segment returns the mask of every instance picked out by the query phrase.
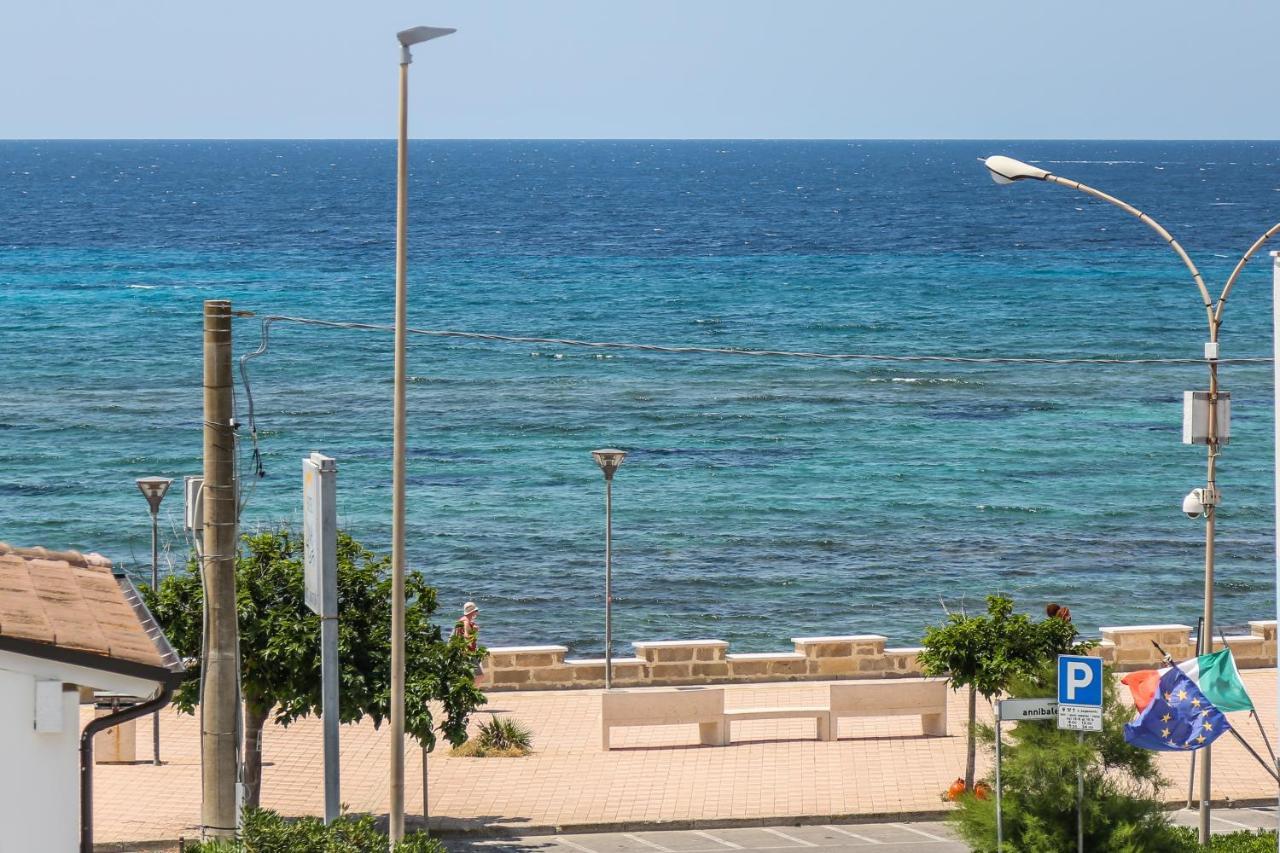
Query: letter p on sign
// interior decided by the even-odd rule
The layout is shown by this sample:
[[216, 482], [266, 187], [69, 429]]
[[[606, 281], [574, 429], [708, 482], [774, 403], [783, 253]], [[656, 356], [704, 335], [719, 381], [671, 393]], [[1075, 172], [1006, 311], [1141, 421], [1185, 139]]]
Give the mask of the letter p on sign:
[[1102, 661], [1098, 658], [1086, 656], [1070, 656], [1064, 655], [1058, 657], [1058, 700], [1059, 704], [1102, 707]]

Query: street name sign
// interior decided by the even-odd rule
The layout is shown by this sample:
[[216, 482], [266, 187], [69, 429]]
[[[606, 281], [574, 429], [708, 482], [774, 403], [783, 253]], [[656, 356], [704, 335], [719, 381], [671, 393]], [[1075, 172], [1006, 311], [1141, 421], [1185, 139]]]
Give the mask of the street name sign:
[[1003, 700], [998, 703], [998, 709], [999, 717], [1002, 722], [1050, 719], [1056, 718], [1058, 711], [1058, 703], [1056, 699], [1050, 698], [1038, 698], [1036, 699], [1013, 699]]
[[1102, 704], [1103, 668], [1101, 659], [1089, 656], [1059, 655], [1058, 660], [1058, 705], [1057, 712], [1058, 728], [1080, 731], [1102, 731]]

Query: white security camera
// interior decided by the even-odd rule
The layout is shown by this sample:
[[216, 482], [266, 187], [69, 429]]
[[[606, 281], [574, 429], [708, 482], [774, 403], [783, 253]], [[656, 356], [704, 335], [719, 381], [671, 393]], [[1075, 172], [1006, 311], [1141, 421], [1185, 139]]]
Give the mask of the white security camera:
[[1197, 518], [1203, 515], [1205, 509], [1203, 501], [1203, 489], [1197, 488], [1188, 493], [1184, 498], [1182, 505], [1183, 512], [1190, 518]]

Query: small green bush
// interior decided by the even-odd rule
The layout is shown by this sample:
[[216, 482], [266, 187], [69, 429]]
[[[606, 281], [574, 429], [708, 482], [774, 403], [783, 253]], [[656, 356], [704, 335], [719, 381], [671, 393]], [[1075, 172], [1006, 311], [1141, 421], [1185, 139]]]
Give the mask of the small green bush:
[[1277, 833], [1271, 830], [1239, 831], [1227, 834], [1214, 835], [1211, 844], [1207, 849], [1198, 845], [1198, 832], [1192, 829], [1179, 827], [1176, 832], [1184, 846], [1177, 849], [1177, 853], [1208, 850], [1214, 853], [1274, 853], [1277, 849]]
[[531, 731], [515, 721], [507, 718], [500, 718], [495, 715], [491, 720], [480, 724], [477, 739], [486, 748], [496, 750], [514, 749], [527, 750], [531, 749], [532, 735]]
[[450, 754], [460, 757], [517, 757], [529, 754], [532, 750], [532, 732], [514, 720], [495, 716], [489, 721], [480, 723], [476, 736], [452, 750]]
[[[246, 809], [240, 838], [233, 841], [211, 841], [186, 845], [185, 853], [387, 853], [389, 839], [376, 828], [375, 820], [372, 815], [343, 816], [328, 826], [318, 817], [305, 817], [287, 820], [271, 810]], [[444, 846], [436, 839], [422, 832], [411, 832], [393, 848], [392, 853], [446, 853]]]

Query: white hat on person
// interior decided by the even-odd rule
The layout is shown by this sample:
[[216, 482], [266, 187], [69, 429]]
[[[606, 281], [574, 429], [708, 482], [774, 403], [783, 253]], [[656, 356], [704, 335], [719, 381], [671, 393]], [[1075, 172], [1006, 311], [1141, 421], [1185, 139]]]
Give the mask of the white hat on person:
[[479, 609], [474, 602], [468, 601], [463, 605], [463, 615], [466, 616], [479, 611]]

